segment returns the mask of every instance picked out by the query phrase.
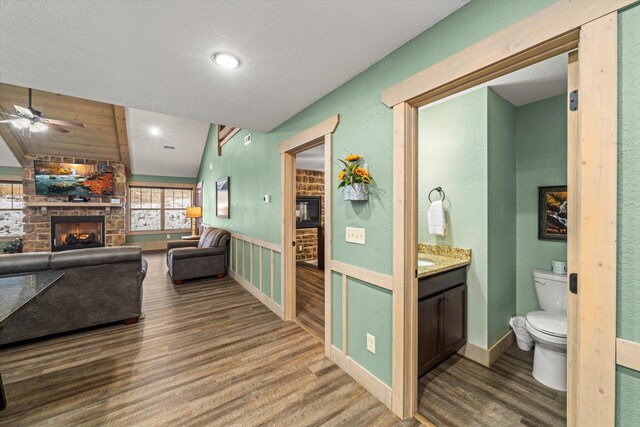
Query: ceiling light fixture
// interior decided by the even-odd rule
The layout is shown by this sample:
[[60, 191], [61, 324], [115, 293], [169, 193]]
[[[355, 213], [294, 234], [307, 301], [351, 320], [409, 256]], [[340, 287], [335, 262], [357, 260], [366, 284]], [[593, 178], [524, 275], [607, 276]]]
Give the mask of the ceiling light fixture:
[[161, 133], [160, 129], [157, 127], [153, 127], [149, 128], [149, 133], [154, 136], [159, 136]]
[[227, 69], [233, 69], [239, 67], [240, 63], [240, 59], [233, 55], [229, 53], [221, 52], [216, 52], [211, 55], [211, 59], [215, 64]]

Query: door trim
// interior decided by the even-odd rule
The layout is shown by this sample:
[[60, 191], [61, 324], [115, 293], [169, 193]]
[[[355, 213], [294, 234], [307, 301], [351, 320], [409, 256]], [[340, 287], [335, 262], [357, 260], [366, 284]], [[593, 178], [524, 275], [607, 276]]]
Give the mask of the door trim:
[[[386, 90], [381, 95], [384, 103], [393, 107], [393, 345], [392, 355], [393, 412], [401, 418], [413, 416], [417, 408], [417, 362], [416, 297], [417, 281], [414, 277], [417, 243], [416, 208], [412, 201], [417, 199], [417, 108], [433, 101], [564, 52], [572, 50], [579, 46], [581, 59], [588, 58], [589, 64], [580, 61], [580, 88], [581, 106], [577, 113], [579, 132], [579, 160], [569, 164], [568, 178], [578, 189], [574, 197], [590, 193], [585, 200], [574, 200], [578, 216], [576, 231], [592, 242], [586, 247], [572, 248], [578, 243], [569, 242], [569, 250], [581, 272], [580, 304], [577, 308], [581, 321], [588, 317], [591, 328], [581, 327], [576, 343], [568, 349], [573, 364], [569, 369], [568, 426], [584, 423], [602, 425], [613, 425], [615, 412], [615, 297], [616, 275], [617, 113], [617, 10], [635, 2], [630, 0], [618, 0], [606, 2], [562, 0]], [[592, 108], [584, 107], [591, 100]], [[580, 396], [571, 395], [577, 389]], [[577, 126], [572, 119], [569, 126]]]
[[294, 320], [296, 315], [296, 282], [295, 273], [296, 251], [291, 242], [295, 241], [296, 234], [294, 205], [295, 197], [296, 154], [324, 143], [324, 176], [325, 180], [324, 191], [325, 233], [325, 266], [324, 271], [325, 335], [324, 339], [325, 355], [330, 358], [332, 338], [332, 288], [331, 277], [332, 241], [332, 168], [332, 149], [333, 135], [340, 121], [339, 115], [337, 114], [308, 129], [295, 135], [279, 144], [278, 148], [281, 155], [281, 202], [282, 206], [281, 239], [282, 255], [281, 259], [283, 307], [283, 320]]

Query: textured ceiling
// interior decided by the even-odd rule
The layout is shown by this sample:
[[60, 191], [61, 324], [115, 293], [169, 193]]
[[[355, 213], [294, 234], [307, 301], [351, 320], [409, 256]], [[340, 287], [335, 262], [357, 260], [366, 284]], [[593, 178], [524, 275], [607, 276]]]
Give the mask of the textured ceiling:
[[[113, 104], [209, 122], [222, 123], [253, 130], [268, 131], [356, 75], [465, 4], [468, 0], [359, 0], [313, 1], [309, 0], [253, 1], [184, 1], [60, 0], [48, 3], [29, 0], [1, 0], [0, 8], [0, 81]], [[208, 60], [212, 51], [230, 51], [240, 56], [243, 64], [238, 70], [230, 71], [221, 69]]]
[[[196, 177], [198, 172], [209, 129], [209, 123], [170, 116], [162, 114], [128, 108], [126, 109], [127, 127], [133, 174], [186, 177]], [[153, 135], [149, 133], [149, 128], [157, 128], [160, 135]], [[164, 146], [175, 147], [172, 149], [163, 148]]]

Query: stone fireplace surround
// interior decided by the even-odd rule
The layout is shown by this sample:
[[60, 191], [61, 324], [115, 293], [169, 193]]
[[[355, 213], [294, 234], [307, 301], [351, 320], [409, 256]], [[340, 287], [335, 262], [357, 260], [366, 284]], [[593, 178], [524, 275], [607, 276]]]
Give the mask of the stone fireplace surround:
[[[51, 216], [105, 216], [105, 246], [124, 246], [126, 236], [125, 227], [126, 177], [124, 165], [118, 162], [80, 158], [39, 155], [37, 156], [26, 156], [22, 164], [23, 174], [23, 191], [25, 205], [23, 209], [23, 252], [44, 252], [51, 251]], [[100, 164], [112, 166], [114, 175], [114, 195], [106, 197], [92, 196], [90, 204], [67, 202], [67, 196], [41, 196], [35, 194], [35, 181], [34, 160], [39, 160], [83, 164]], [[111, 198], [120, 198], [119, 206], [105, 206], [111, 203]]]

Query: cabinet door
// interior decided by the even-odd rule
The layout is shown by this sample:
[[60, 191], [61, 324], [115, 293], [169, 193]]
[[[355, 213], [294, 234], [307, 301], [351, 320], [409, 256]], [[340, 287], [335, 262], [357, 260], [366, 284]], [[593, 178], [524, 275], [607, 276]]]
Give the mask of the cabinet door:
[[447, 291], [442, 294], [442, 347], [441, 356], [446, 357], [460, 349], [466, 343], [466, 285], [462, 285]]
[[441, 295], [438, 295], [418, 301], [418, 375], [421, 376], [440, 361], [439, 335], [440, 323], [440, 305]]

